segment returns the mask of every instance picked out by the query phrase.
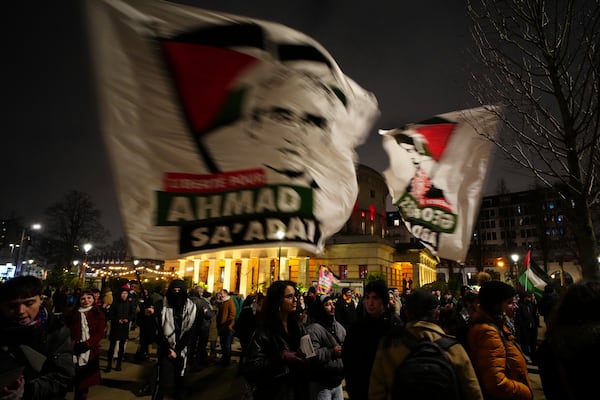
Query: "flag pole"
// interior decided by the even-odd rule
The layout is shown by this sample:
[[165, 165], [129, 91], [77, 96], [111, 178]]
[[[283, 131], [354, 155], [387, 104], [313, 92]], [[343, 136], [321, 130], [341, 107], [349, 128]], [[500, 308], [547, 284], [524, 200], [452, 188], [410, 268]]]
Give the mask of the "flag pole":
[[528, 277], [527, 272], [530, 266], [531, 249], [530, 251], [529, 249], [526, 255], [526, 259], [524, 264], [525, 270], [524, 272], [525, 276], [525, 293], [527, 293]]

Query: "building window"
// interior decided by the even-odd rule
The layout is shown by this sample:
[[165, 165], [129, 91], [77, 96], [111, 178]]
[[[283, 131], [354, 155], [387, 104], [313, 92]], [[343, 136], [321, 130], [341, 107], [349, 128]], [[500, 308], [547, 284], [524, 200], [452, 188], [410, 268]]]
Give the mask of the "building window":
[[224, 282], [225, 276], [225, 267], [220, 267], [219, 282], [222, 283]]
[[340, 265], [339, 268], [339, 275], [341, 279], [346, 279], [348, 274], [348, 270], [347, 265]]
[[366, 279], [368, 272], [368, 266], [366, 265], [359, 265], [359, 278], [362, 279]]

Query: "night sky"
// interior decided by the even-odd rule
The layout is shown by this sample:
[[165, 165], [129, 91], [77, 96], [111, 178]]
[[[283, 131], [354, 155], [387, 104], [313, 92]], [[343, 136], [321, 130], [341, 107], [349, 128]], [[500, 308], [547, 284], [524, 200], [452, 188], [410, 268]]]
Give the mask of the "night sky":
[[[88, 192], [102, 213], [102, 221], [115, 239], [122, 235], [122, 231], [106, 153], [99, 130], [92, 87], [87, 41], [80, 0], [63, 0], [50, 2], [8, 2], [1, 30], [4, 38], [2, 70], [2, 177], [0, 203], [0, 217], [20, 216], [26, 224], [40, 220], [44, 208], [58, 201], [70, 190]], [[315, 38], [334, 56], [344, 73], [377, 96], [381, 114], [366, 143], [358, 148], [359, 162], [381, 172], [388, 167], [388, 159], [376, 130], [395, 128], [445, 112], [478, 106], [467, 91], [471, 65], [467, 52], [471, 42], [468, 19], [463, 0], [424, 0], [412, 2], [380, 0], [363, 2], [315, 0], [298, 1], [264, 0], [213, 1], [189, 0], [181, 3], [282, 23]], [[498, 157], [493, 165], [485, 194], [494, 193], [499, 176], [504, 176], [511, 190], [526, 190], [522, 175], [511, 171]]]

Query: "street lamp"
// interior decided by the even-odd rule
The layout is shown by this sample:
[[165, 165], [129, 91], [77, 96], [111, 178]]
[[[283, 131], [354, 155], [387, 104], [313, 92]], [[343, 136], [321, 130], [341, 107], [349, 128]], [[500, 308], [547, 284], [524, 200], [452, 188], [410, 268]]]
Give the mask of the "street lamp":
[[285, 237], [285, 233], [283, 230], [279, 230], [276, 232], [276, 236], [279, 241], [278, 256], [278, 265], [277, 263], [278, 271], [278, 280], [280, 280], [281, 266], [281, 240]]
[[80, 274], [81, 274], [80, 278], [82, 283], [82, 287], [85, 283], [87, 265], [87, 261], [88, 253], [91, 249], [93, 247], [91, 243], [86, 243], [83, 245], [84, 255], [84, 260], [82, 265]]
[[[21, 273], [21, 259], [26, 257], [26, 253], [23, 249], [25, 243], [25, 239], [27, 235], [27, 228], [23, 228], [21, 233], [20, 244], [16, 247], [18, 247], [15, 276], [20, 275]], [[28, 227], [32, 230], [39, 230], [43, 227], [39, 223], [35, 223]]]
[[[518, 274], [518, 270], [517, 263], [519, 259], [519, 255], [517, 254], [513, 254], [512, 253], [511, 258], [514, 264], [514, 268], [516, 269]], [[513, 270], [513, 265], [511, 265], [511, 279], [515, 279], [514, 269]]]

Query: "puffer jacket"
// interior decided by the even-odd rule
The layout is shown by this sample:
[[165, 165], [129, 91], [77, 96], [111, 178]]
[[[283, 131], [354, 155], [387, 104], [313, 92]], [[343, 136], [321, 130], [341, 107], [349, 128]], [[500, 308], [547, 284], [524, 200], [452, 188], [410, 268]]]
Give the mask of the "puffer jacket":
[[[426, 338], [434, 342], [442, 337], [448, 337], [440, 326], [432, 322], [424, 321], [414, 321], [408, 323], [405, 328], [393, 330], [381, 342], [375, 358], [369, 385], [369, 400], [385, 400], [390, 398], [392, 389], [395, 370], [405, 359], [409, 355], [410, 349], [399, 340], [391, 340], [402, 334], [403, 330], [420, 340]], [[447, 355], [449, 360], [453, 367], [461, 389], [462, 398], [466, 400], [479, 400], [483, 399], [479, 383], [471, 362], [462, 344], [458, 343], [448, 348]]]
[[29, 366], [24, 369], [25, 385], [23, 400], [47, 400], [64, 399], [67, 393], [72, 387], [75, 374], [75, 365], [73, 361], [73, 349], [69, 330], [62, 321], [51, 313], [48, 313], [47, 320], [42, 324], [35, 326], [19, 326], [0, 318], [0, 343], [7, 348], [14, 349], [21, 345], [26, 345], [46, 357], [42, 370], [38, 372]]
[[501, 320], [479, 309], [473, 314], [467, 336], [467, 350], [479, 380], [482, 391], [486, 400], [533, 400], [533, 393], [527, 370], [527, 363], [509, 328], [504, 325]]
[[315, 359], [311, 359], [311, 381], [319, 382], [334, 387], [340, 384], [344, 377], [343, 364], [341, 356], [336, 356], [334, 349], [338, 345], [343, 344], [346, 334], [345, 328], [338, 322], [334, 320], [331, 322], [334, 326], [335, 336], [325, 328], [325, 326], [318, 322], [313, 323], [307, 326], [307, 331], [310, 336], [316, 355]]

